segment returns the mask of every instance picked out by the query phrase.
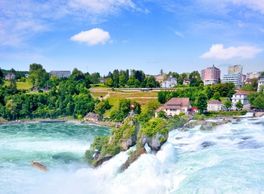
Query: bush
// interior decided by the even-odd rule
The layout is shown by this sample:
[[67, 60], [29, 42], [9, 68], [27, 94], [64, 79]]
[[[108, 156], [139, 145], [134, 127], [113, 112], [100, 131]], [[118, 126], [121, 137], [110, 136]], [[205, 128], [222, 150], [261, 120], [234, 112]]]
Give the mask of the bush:
[[167, 123], [166, 120], [165, 120], [161, 118], [152, 118], [142, 126], [141, 130], [142, 134], [148, 136], [148, 137], [152, 137], [157, 134], [159, 133], [163, 135], [164, 135], [168, 134], [169, 128]]
[[94, 151], [95, 150], [101, 151], [103, 147], [107, 144], [108, 144], [109, 140], [109, 137], [107, 136], [99, 136], [97, 137], [96, 137], [91, 145], [91, 147]]
[[188, 117], [185, 115], [181, 115], [177, 116], [177, 115], [169, 119], [169, 128], [172, 129], [178, 128], [183, 126], [188, 120]]
[[159, 103], [155, 101], [152, 101], [148, 103], [145, 109], [143, 109], [141, 113], [138, 117], [139, 121], [143, 123], [148, 121], [149, 120], [153, 117], [154, 117], [156, 109], [161, 105]]

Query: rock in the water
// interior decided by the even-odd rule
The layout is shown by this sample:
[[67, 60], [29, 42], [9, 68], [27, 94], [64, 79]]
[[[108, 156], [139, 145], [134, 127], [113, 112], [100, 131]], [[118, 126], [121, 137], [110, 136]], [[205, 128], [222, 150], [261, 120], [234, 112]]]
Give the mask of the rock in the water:
[[167, 133], [167, 135], [163, 135], [163, 134], [158, 133], [152, 137], [149, 137], [143, 136], [141, 140], [142, 145], [146, 145], [147, 144], [151, 150], [152, 151], [159, 151], [162, 145], [167, 141], [168, 135]]
[[212, 130], [214, 126], [212, 122], [205, 122], [205, 123], [201, 125], [200, 130]]
[[35, 161], [32, 161], [32, 166], [37, 169], [41, 171], [46, 172], [48, 171], [47, 167], [39, 162]]
[[100, 158], [100, 157], [96, 160], [94, 162], [93, 166], [96, 167], [100, 166], [100, 165], [106, 161], [107, 161], [113, 157], [114, 156], [108, 155], [105, 156]]
[[131, 154], [127, 160], [120, 168], [120, 172], [123, 172], [124, 171], [135, 161], [143, 154], [147, 152], [146, 151], [144, 147], [140, 148], [139, 148], [133, 152]]
[[201, 145], [203, 148], [207, 148], [216, 144], [213, 142], [207, 141], [203, 141], [205, 142], [201, 143]]
[[148, 143], [149, 147], [154, 151], [159, 151], [161, 147], [165, 142], [167, 140], [167, 136], [166, 138], [165, 136], [158, 133], [159, 134], [157, 134], [153, 137], [152, 137]]

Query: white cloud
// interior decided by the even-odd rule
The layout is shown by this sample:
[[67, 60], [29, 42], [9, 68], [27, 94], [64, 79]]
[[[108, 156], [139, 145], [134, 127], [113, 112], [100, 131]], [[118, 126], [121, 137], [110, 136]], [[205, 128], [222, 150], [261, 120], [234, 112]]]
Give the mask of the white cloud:
[[125, 8], [137, 10], [136, 5], [132, 2], [135, 0], [55, 0], [47, 0], [42, 2], [31, 0], [26, 0], [22, 1], [18, 0], [0, 0], [0, 12], [3, 17], [0, 17], [0, 46], [4, 46], [19, 47], [23, 45], [26, 46], [27, 41], [29, 40], [37, 34], [47, 31], [56, 29], [55, 23], [67, 17], [76, 18], [86, 22], [97, 23], [105, 20], [107, 16], [117, 13], [120, 10]]
[[260, 13], [264, 14], [264, 0], [231, 0], [231, 2], [237, 5], [242, 5], [248, 7], [249, 9], [253, 9], [251, 10], [262, 12]]
[[213, 59], [226, 60], [234, 58], [241, 58], [246, 59], [253, 58], [259, 53], [263, 50], [262, 49], [252, 46], [246, 46], [230, 47], [224, 48], [224, 45], [222, 44], [213, 44], [209, 50], [209, 51], [200, 56], [202, 57], [200, 58], [209, 59]]
[[106, 43], [110, 40], [110, 36], [109, 32], [103, 30], [99, 28], [95, 28], [87, 31], [83, 31], [71, 37], [71, 40], [74, 41], [87, 43], [89, 45], [105, 44]]

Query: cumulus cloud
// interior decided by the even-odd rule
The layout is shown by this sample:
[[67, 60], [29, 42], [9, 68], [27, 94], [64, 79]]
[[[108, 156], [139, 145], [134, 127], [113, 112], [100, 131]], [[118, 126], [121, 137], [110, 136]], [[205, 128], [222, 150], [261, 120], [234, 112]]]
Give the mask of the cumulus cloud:
[[252, 46], [247, 46], [229, 47], [225, 48], [223, 44], [213, 44], [209, 50], [209, 51], [200, 56], [202, 57], [200, 58], [209, 59], [213, 59], [226, 60], [234, 58], [241, 58], [246, 59], [253, 58], [259, 53], [263, 50], [262, 49]]
[[97, 28], [95, 28], [87, 31], [83, 31], [71, 37], [71, 40], [74, 41], [86, 43], [89, 45], [105, 44], [106, 43], [110, 40], [110, 36], [109, 32], [102, 30], [104, 29]]

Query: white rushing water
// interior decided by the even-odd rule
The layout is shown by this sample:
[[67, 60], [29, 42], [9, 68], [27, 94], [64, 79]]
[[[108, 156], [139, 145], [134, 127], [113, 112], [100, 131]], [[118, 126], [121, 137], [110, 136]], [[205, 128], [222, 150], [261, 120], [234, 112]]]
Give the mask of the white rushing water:
[[[211, 131], [203, 131], [199, 130], [199, 126], [183, 131], [175, 130], [170, 133], [168, 141], [156, 155], [152, 154], [144, 154], [125, 171], [122, 173], [118, 173], [119, 166], [124, 163], [128, 156], [128, 152], [123, 152], [96, 169], [92, 169], [80, 161], [71, 161], [67, 163], [59, 161], [54, 161], [54, 155], [68, 152], [79, 158], [92, 138], [87, 141], [83, 141], [85, 136], [91, 136], [90, 133], [81, 134], [72, 139], [73, 134], [61, 138], [55, 137], [47, 142], [40, 136], [35, 137], [36, 142], [32, 141], [19, 140], [19, 134], [15, 133], [17, 144], [13, 147], [16, 152], [19, 148], [30, 149], [31, 153], [25, 152], [19, 153], [20, 157], [29, 158], [31, 154], [38, 156], [48, 163], [51, 170], [47, 173], [42, 173], [25, 164], [24, 160], [5, 161], [0, 164], [0, 193], [7, 194], [75, 194], [119, 194], [180, 193], [264, 193], [264, 118], [254, 119], [243, 119], [240, 121], [223, 125], [218, 127]], [[8, 140], [2, 141], [3, 137], [0, 134], [0, 156], [3, 156], [3, 150], [8, 148], [12, 144]], [[43, 157], [42, 154], [47, 152], [52, 157]], [[93, 128], [93, 136], [96, 135]]]

